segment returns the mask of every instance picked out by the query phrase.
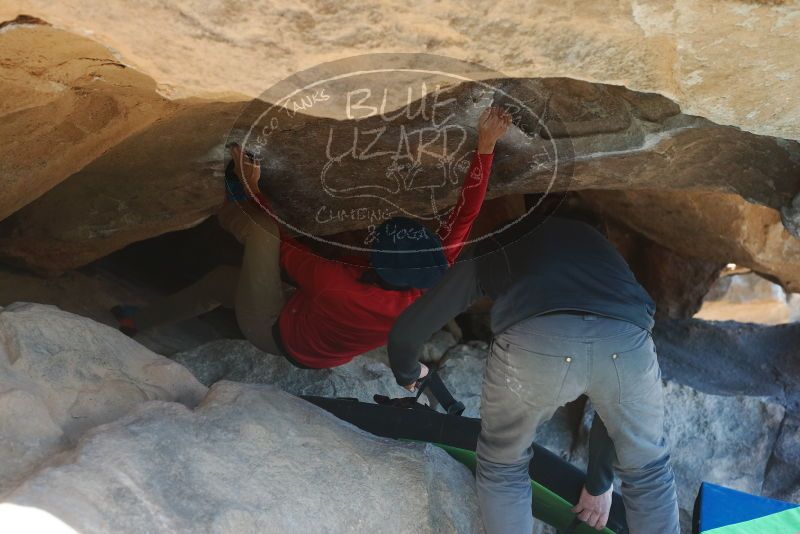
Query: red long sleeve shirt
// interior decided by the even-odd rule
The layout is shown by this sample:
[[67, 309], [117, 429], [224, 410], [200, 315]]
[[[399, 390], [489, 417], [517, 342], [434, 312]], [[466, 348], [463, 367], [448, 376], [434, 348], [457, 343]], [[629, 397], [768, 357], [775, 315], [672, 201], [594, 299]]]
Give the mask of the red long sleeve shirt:
[[[278, 321], [278, 326], [284, 348], [297, 362], [311, 368], [328, 368], [345, 364], [360, 354], [386, 344], [389, 332], [398, 316], [413, 302], [423, 294], [423, 290], [411, 289], [403, 291], [389, 290], [359, 281], [368, 265], [360, 266], [321, 258], [306, 247], [290, 239], [284, 239], [281, 245], [281, 266], [298, 285], [298, 289], [284, 306]], [[452, 264], [458, 256], [484, 201], [489, 179], [493, 155], [475, 153], [457, 203], [439, 233], [448, 262]]]

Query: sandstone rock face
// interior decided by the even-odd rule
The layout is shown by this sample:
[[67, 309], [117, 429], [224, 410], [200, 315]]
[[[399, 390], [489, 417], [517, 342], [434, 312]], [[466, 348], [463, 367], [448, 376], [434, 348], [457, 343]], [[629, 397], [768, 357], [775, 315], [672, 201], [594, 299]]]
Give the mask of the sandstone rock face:
[[119, 143], [36, 201], [2, 222], [0, 256], [40, 271], [57, 272], [89, 263], [134, 242], [197, 225], [214, 213], [224, 202], [224, 182], [211, 169], [219, 167], [223, 156], [221, 144], [227, 121], [232, 121], [237, 104], [199, 106], [163, 114], [159, 121]]
[[176, 106], [156, 93], [156, 84], [151, 78], [124, 65], [106, 47], [92, 40], [44, 25], [11, 25], [2, 29], [0, 36], [0, 93], [4, 94], [0, 108], [0, 140], [0, 220], [32, 201], [94, 160], [127, 137], [171, 111]]
[[[471, 472], [436, 447], [377, 438], [352, 427], [320, 409], [271, 387], [223, 382], [215, 385], [194, 412], [177, 403], [146, 402], [132, 413], [85, 436], [71, 453], [53, 459], [48, 466], [5, 495], [0, 510], [0, 523], [14, 525], [20, 507], [35, 507], [81, 533], [174, 531], [183, 532], [202, 530], [221, 533], [290, 532], [379, 532], [393, 529], [416, 532], [473, 533], [481, 530]], [[19, 528], [12, 532], [24, 532], [26, 527], [18, 522]]]
[[766, 470], [785, 414], [784, 406], [762, 397], [728, 396], [708, 395], [697, 390], [668, 381], [665, 385], [666, 426], [678, 491], [679, 505], [685, 520], [690, 520], [695, 499], [701, 481], [713, 482], [754, 494], [761, 494]]
[[[793, 355], [794, 339], [800, 331], [797, 326], [767, 327], [752, 325], [718, 324], [695, 321], [661, 321], [655, 335], [665, 379], [665, 395], [667, 410], [666, 431], [672, 450], [683, 520], [688, 523], [699, 483], [706, 480], [757, 494], [764, 494], [779, 498], [793, 498], [800, 483], [793, 468], [779, 468], [773, 466], [790, 465], [798, 450], [787, 409], [795, 411], [799, 408], [800, 390]], [[282, 369], [287, 363], [249, 348], [247, 342], [221, 341], [175, 356], [207, 381], [213, 376], [260, 382], [275, 380], [288, 390], [299, 393], [352, 396], [367, 400], [375, 393], [402, 391], [394, 385], [389, 368], [366, 357], [358, 358], [346, 366], [325, 372], [324, 381], [305, 371], [285, 369], [286, 379], [273, 375], [271, 369]], [[488, 347], [483, 341], [453, 346], [447, 352], [442, 377], [453, 393], [467, 408], [465, 416], [479, 417], [481, 385]], [[583, 416], [584, 403], [577, 402], [559, 410], [537, 433], [537, 441], [565, 459], [585, 469], [590, 412]], [[355, 374], [365, 381], [363, 386], [344, 378]]]
[[[117, 275], [102, 269], [69, 272], [57, 277], [43, 278], [16, 270], [0, 268], [0, 308], [16, 302], [30, 302], [47, 303], [67, 312], [117, 328], [118, 323], [109, 311], [112, 307], [121, 303], [144, 305], [155, 300], [161, 293], [143, 283], [120, 279]], [[142, 332], [136, 337], [136, 341], [148, 349], [158, 354], [167, 356], [223, 337], [233, 337], [240, 335], [234, 316], [226, 317], [227, 321], [213, 321], [207, 316], [176, 324], [165, 325]]]
[[[800, 408], [800, 367], [797, 360], [797, 347], [800, 342], [800, 325], [794, 324], [768, 326], [730, 322], [673, 321], [664, 325], [657, 325], [656, 337], [663, 374], [670, 380], [716, 395], [731, 395], [744, 398], [767, 397], [778, 401], [787, 411], [765, 472], [762, 493], [780, 499], [795, 501], [800, 483], [800, 473], [794, 467], [793, 459], [800, 453], [796, 436], [796, 422]], [[725, 424], [725, 419], [721, 418], [714, 425]], [[765, 420], [770, 421], [772, 417], [765, 413]]]
[[[797, 348], [800, 341], [800, 324], [768, 326], [730, 322], [709, 322], [698, 320], [657, 322], [655, 334], [663, 376], [670, 382], [684, 385], [710, 395], [708, 399], [725, 399], [742, 405], [742, 414], [732, 413], [736, 421], [764, 419], [764, 425], [742, 429], [741, 443], [733, 442], [727, 449], [734, 453], [743, 442], [748, 447], [752, 440], [754, 450], [764, 450], [774, 431], [775, 415], [780, 411], [775, 402], [786, 408], [786, 415], [779, 429], [768, 463], [748, 472], [744, 461], [739, 471], [742, 485], [758, 486], [758, 478], [764, 475], [761, 493], [768, 496], [796, 502], [800, 483], [800, 473], [794, 467], [794, 460], [800, 452], [796, 421], [800, 406], [800, 369], [797, 358]], [[708, 451], [716, 451], [705, 459], [710, 467], [718, 456], [721, 463], [741, 461], [722, 452], [721, 441], [713, 441]], [[707, 422], [713, 432], [730, 432], [739, 433], [739, 429], [725, 429], [728, 420], [722, 415]], [[693, 456], [688, 444], [678, 462], [697, 463], [697, 456]], [[700, 401], [688, 395], [684, 398], [688, 402]], [[694, 454], [707, 454], [699, 448]], [[702, 436], [705, 427], [697, 427]], [[728, 411], [719, 406], [720, 414]], [[714, 406], [703, 400], [708, 407]]]
[[[111, 328], [48, 306], [16, 303], [0, 311], [0, 366], [0, 413], [0, 521], [7, 532], [28, 532], [32, 527], [54, 532], [97, 532], [188, 531], [204, 528], [211, 532], [310, 532], [321, 528], [335, 532], [376, 532], [393, 523], [424, 532], [481, 532], [470, 471], [433, 446], [400, 443], [373, 437], [298, 399], [269, 386], [251, 386], [223, 381], [209, 393], [183, 366], [155, 354]], [[318, 378], [317, 393], [335, 395], [339, 389], [379, 387], [380, 379], [391, 380], [387, 367], [364, 358], [364, 364], [342, 381], [327, 375]], [[228, 344], [217, 351], [246, 353], [249, 343]], [[284, 374], [279, 369], [257, 376], [268, 380]], [[282, 376], [285, 387], [292, 388], [291, 377]]]
[[[191, 377], [185, 368], [155, 355], [110, 328], [47, 306], [18, 304], [0, 311], [0, 328], [6, 368], [0, 388], [0, 411], [16, 416], [0, 418], [0, 439], [4, 443], [0, 477], [0, 522], [22, 532], [36, 524], [55, 533], [195, 529], [201, 523], [213, 532], [261, 532], [275, 527], [288, 532], [310, 531], [323, 518], [333, 531], [372, 532], [401, 516], [422, 532], [473, 532], [479, 528], [471, 475], [439, 450], [372, 437], [271, 386], [218, 382], [195, 410], [190, 410], [208, 391]], [[693, 321], [660, 321], [655, 335], [666, 380], [667, 424], [684, 520], [688, 518], [699, 481], [706, 480], [778, 498], [797, 500], [797, 411], [800, 407], [800, 383], [794, 351], [799, 325], [769, 327]], [[400, 394], [387, 366], [379, 362], [380, 352], [331, 371], [311, 372], [291, 368], [285, 360], [258, 352], [245, 341], [222, 340], [176, 355], [207, 383], [226, 378], [255, 382], [269, 382], [298, 393], [356, 397], [368, 401], [374, 393]], [[443, 379], [476, 416], [487, 345], [474, 342], [447, 348]], [[578, 465], [586, 465], [586, 431], [591, 418], [580, 405], [559, 411], [540, 431], [536, 440]], [[453, 342], [448, 333], [433, 340], [431, 351], [439, 353]], [[311, 505], [318, 515], [303, 514]], [[350, 521], [357, 512], [362, 522]]]
[[[0, 257], [42, 271], [60, 271], [82, 265], [136, 241], [195, 225], [216, 211], [223, 201], [222, 172], [225, 141], [244, 104], [225, 98], [165, 100], [154, 80], [112, 61], [114, 55], [88, 39], [45, 26], [10, 25], [0, 35], [15, 58], [6, 62], [11, 95], [4, 123], [7, 155], [3, 160], [9, 185], [1, 196], [0, 219], [15, 211], [0, 227]], [[522, 117], [498, 147], [489, 197], [545, 190], [550, 166], [531, 165], [532, 158], [551, 145], [559, 148], [562, 168], [571, 167], [572, 175], [557, 179], [556, 189], [688, 189], [736, 193], [753, 202], [786, 211], [787, 228], [794, 228], [792, 204], [800, 170], [800, 146], [796, 142], [756, 135], [684, 114], [673, 101], [656, 94], [635, 92], [621, 87], [561, 78], [514, 78], [491, 82], [543, 115], [548, 140], [537, 137], [541, 126]], [[297, 114], [275, 131], [263, 155], [275, 211], [317, 237], [374, 224], [373, 213], [380, 219], [397, 213], [393, 205], [423, 217], [441, 216], [454, 202], [462, 179], [458, 172], [438, 191], [433, 203], [428, 188], [408, 187], [390, 198], [333, 194], [319, 184], [333, 119]], [[356, 187], [379, 187], [390, 167], [385, 158], [345, 158], [336, 162], [336, 192]], [[455, 99], [441, 110], [452, 114], [452, 123], [464, 129], [468, 150], [474, 145], [476, 83], [465, 83], [446, 92]], [[441, 160], [421, 158], [413, 171], [428, 180], [440, 173]], [[398, 148], [402, 130], [393, 126], [372, 149]], [[359, 119], [358, 127], [365, 131], [381, 125], [378, 117]], [[352, 133], [353, 121], [337, 121], [337, 131]], [[407, 120], [406, 128], [420, 127], [418, 118]], [[36, 155], [41, 146], [63, 148]], [[736, 236], [722, 233], [723, 242], [733, 241]], [[52, 127], [53, 118], [63, 121], [64, 127]], [[439, 150], [452, 140], [431, 145]], [[34, 154], [20, 147], [34, 144]], [[25, 70], [31, 62], [39, 67], [31, 71]]]
[[727, 322], [708, 322], [700, 320], [658, 322], [654, 333], [664, 378], [716, 395], [737, 395], [774, 398], [787, 407], [792, 414], [800, 410], [800, 365], [797, 360], [797, 348], [800, 343], [800, 324], [788, 324], [773, 326]]
[[[142, 5], [113, 0], [99, 6], [86, 0], [52, 3], [45, 0], [15, 0], [0, 7], [0, 20], [12, 19], [20, 13], [35, 15], [74, 32], [90, 32], [97, 40], [117, 50], [125, 62], [154, 77], [172, 95], [194, 95], [206, 92], [238, 91], [253, 96], [299, 69], [325, 61], [372, 51], [415, 51], [462, 57], [497, 68], [512, 76], [564, 76], [626, 86], [638, 91], [659, 93], [674, 99], [688, 113], [763, 134], [800, 139], [800, 105], [797, 101], [796, 51], [800, 46], [796, 5], [791, 2], [709, 2], [702, 0], [655, 2], [628, 0], [622, 2], [579, 0], [564, 4], [548, 2], [521, 6], [512, 0], [497, 0], [489, 13], [466, 12], [458, 2], [441, 2], [420, 7], [400, 0], [372, 1], [350, 4], [265, 0], [248, 4], [244, 17], [238, 5], [227, 0], [193, 1], [176, 4], [160, 0]], [[240, 66], [255, 64], [264, 68], [244, 69]]]
[[[171, 356], [177, 361], [187, 367], [207, 386], [219, 380], [232, 380], [249, 383], [273, 384], [288, 392], [298, 395], [312, 395], [356, 398], [371, 403], [375, 394], [397, 397], [411, 395], [398, 387], [389, 369], [385, 347], [374, 350], [343, 366], [327, 370], [309, 371], [295, 368], [283, 358], [263, 353], [245, 340], [220, 340]], [[483, 360], [469, 356], [477, 351], [486, 351], [486, 343], [476, 342], [465, 345], [456, 345], [453, 337], [449, 332], [439, 331], [423, 348], [424, 361], [438, 361], [447, 352], [448, 361], [443, 374], [447, 385], [457, 385], [459, 398], [466, 406], [465, 416], [479, 417], [480, 385], [484, 364]], [[567, 458], [570, 448], [570, 431], [567, 419], [560, 413], [541, 433], [547, 433], [546, 444]], [[555, 534], [554, 528], [537, 520], [534, 534]]]
[[201, 400], [207, 390], [185, 368], [148, 350], [111, 328], [49, 306], [20, 303], [5, 307], [0, 313], [0, 414], [0, 493], [8, 489], [20, 478], [30, 473], [40, 461], [73, 444], [89, 429], [122, 417], [138, 404], [148, 400], [170, 401], [192, 406]]
[[[25, 257], [28, 247], [41, 258], [41, 270], [60, 270], [67, 254], [74, 257], [65, 263], [78, 266], [139, 240], [200, 223], [223, 202], [223, 185], [208, 172], [209, 159], [217, 166], [223, 154], [207, 154], [220, 142], [241, 104], [215, 103], [191, 100], [171, 101], [159, 94], [155, 80], [119, 62], [112, 51], [90, 39], [44, 25], [8, 24], [0, 34], [0, 88], [5, 97], [0, 110], [0, 140], [0, 173], [3, 177], [0, 198], [0, 221], [54, 187], [63, 192], [41, 203], [42, 210], [27, 223], [37, 243], [19, 249], [16, 255]], [[14, 235], [21, 230], [10, 228], [4, 232]], [[78, 180], [63, 181], [72, 176]]]
[[796, 416], [788, 416], [784, 421], [780, 434], [773, 452], [773, 456], [767, 472], [764, 488], [765, 492], [779, 499], [795, 503], [800, 502], [800, 446], [800, 419]]
[[[0, 21], [32, 14], [0, 28], [0, 259], [42, 272], [56, 273], [92, 262], [132, 243], [196, 225], [216, 212], [223, 200], [221, 176], [224, 144], [247, 99], [290, 74], [319, 63], [366, 52], [432, 52], [487, 64], [507, 75], [501, 86], [546, 115], [547, 136], [536, 124], [519, 120], [498, 148], [490, 198], [544, 190], [543, 172], [526, 164], [549, 140], [569, 155], [571, 189], [582, 191], [594, 210], [649, 240], [642, 282], [656, 295], [663, 317], [690, 316], [718, 266], [733, 262], [800, 292], [800, 139], [797, 70], [800, 12], [794, 2], [632, 0], [526, 5], [497, 0], [490, 11], [467, 11], [451, 0], [420, 7], [396, 0], [350, 3], [268, 0], [242, 6], [229, 0], [165, 2], [11, 0], [0, 6]], [[304, 448], [325, 459], [314, 439], [321, 435], [344, 439], [342, 432], [273, 391], [253, 386], [219, 385], [199, 410], [188, 412], [207, 391], [186, 370], [150, 352], [116, 332], [56, 310], [26, 305], [0, 310], [0, 411], [15, 417], [0, 417], [0, 495], [13, 488], [16, 501], [0, 506], [0, 516], [41, 509], [49, 520], [76, 531], [150, 530], [192, 528], [201, 516], [211, 531], [315, 530], [300, 511], [260, 500], [251, 486], [289, 479], [300, 504], [311, 494], [325, 510], [379, 501], [393, 504], [363, 524], [335, 523], [336, 530], [371, 531], [394, 511], [419, 522], [409, 526], [425, 531], [466, 531], [474, 528], [474, 495], [450, 493], [430, 481], [441, 461], [436, 450], [367, 446], [381, 468], [399, 454], [406, 472], [384, 480], [361, 475], [378, 491], [344, 503], [344, 490], [315, 496], [289, 469], [297, 464], [314, 480], [320, 465], [298, 463]], [[685, 512], [700, 476], [780, 498], [798, 500], [799, 331], [789, 324], [774, 328], [678, 321], [659, 324], [656, 335], [672, 408], [669, 418]], [[277, 208], [320, 236], [368, 226], [369, 218], [318, 219], [319, 209], [375, 208], [373, 200], [329, 199], [318, 185], [331, 118], [299, 114], [272, 138], [265, 165]], [[208, 384], [224, 378], [276, 383], [290, 391], [370, 399], [373, 393], [400, 392], [386, 367], [364, 358], [325, 374], [300, 371], [241, 342], [223, 341], [178, 355]], [[444, 377], [477, 415], [485, 346], [453, 346], [450, 338], [428, 346], [432, 361], [449, 354]], [[540, 440], [579, 465], [585, 456], [585, 426], [578, 405], [562, 411], [540, 433]], [[460, 181], [450, 180], [431, 205], [424, 191], [403, 191], [400, 200], [415, 213], [441, 215], [454, 201]], [[474, 145], [474, 84], [452, 87], [454, 118]], [[340, 161], [339, 176], [344, 187], [363, 185], [362, 177], [386, 177], [385, 163]], [[283, 411], [319, 423], [308, 436], [285, 421]], [[407, 512], [435, 504], [448, 510], [441, 522]], [[412, 496], [395, 492], [411, 471], [417, 490]], [[457, 488], [464, 470], [454, 469], [440, 479]], [[442, 162], [421, 161], [418, 169], [428, 176]], [[80, 301], [99, 315], [106, 303]], [[335, 476], [349, 478], [353, 470], [343, 462]], [[283, 504], [287, 484], [271, 486]], [[346, 441], [353, 458], [366, 450]], [[381, 141], [397, 146], [397, 133]], [[114, 470], [112, 458], [131, 469]], [[342, 489], [333, 478], [325, 488]]]
[[768, 278], [778, 280], [792, 292], [800, 291], [800, 240], [793, 238], [781, 223], [779, 214], [774, 210], [748, 203], [738, 196], [706, 192], [637, 190], [623, 191], [594, 191], [581, 194], [582, 198], [603, 215], [628, 226], [652, 240], [682, 255], [724, 264], [731, 263], [748, 267]]

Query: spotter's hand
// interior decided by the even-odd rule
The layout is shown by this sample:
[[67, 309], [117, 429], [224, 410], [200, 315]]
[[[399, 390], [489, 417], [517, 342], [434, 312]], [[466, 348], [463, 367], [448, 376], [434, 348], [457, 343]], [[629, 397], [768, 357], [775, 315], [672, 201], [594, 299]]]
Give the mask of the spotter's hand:
[[613, 484], [605, 493], [597, 496], [592, 496], [586, 489], [584, 485], [578, 503], [572, 510], [580, 520], [599, 531], [606, 526], [609, 516], [612, 499]]
[[419, 382], [423, 379], [429, 374], [429, 370], [427, 366], [421, 363], [420, 364], [420, 374], [418, 379], [412, 383], [403, 387], [409, 391], [413, 392], [416, 391]]

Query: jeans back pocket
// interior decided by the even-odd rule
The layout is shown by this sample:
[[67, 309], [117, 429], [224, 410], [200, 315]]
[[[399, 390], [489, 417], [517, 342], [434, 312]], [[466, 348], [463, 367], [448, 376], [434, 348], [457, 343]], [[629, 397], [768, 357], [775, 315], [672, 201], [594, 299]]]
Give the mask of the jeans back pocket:
[[628, 403], [647, 398], [661, 389], [661, 375], [654, 343], [648, 332], [643, 331], [633, 339], [629, 339], [633, 343], [621, 343], [623, 350], [610, 354], [615, 367], [619, 384], [619, 403]]
[[533, 349], [537, 345], [533, 342], [531, 347], [525, 347], [506, 341], [501, 338], [496, 340], [495, 355], [499, 358], [506, 369], [507, 382], [508, 388], [524, 401], [536, 406], [560, 406], [562, 402], [561, 396], [568, 372], [576, 356], [570, 353], [566, 346], [563, 351], [556, 353], [552, 346], [548, 346], [548, 353]]

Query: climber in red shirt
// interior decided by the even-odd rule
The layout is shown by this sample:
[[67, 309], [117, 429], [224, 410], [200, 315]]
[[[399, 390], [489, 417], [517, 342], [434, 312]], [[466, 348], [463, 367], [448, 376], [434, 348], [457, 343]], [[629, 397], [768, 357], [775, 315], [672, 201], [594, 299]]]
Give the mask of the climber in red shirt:
[[[284, 356], [296, 366], [304, 368], [329, 368], [344, 364], [361, 354], [384, 344], [396, 318], [428, 288], [432, 287], [458, 256], [480, 211], [487, 189], [495, 144], [511, 123], [510, 114], [491, 106], [482, 113], [478, 126], [478, 145], [456, 205], [436, 235], [419, 222], [403, 217], [391, 218], [379, 226], [371, 236], [373, 251], [368, 261], [336, 261], [323, 258], [295, 240], [281, 234], [275, 221], [267, 215], [265, 194], [266, 178], [260, 179], [260, 165], [234, 146], [229, 171], [242, 181], [251, 201], [227, 202], [219, 216], [220, 223], [244, 244], [245, 250], [241, 269], [221, 265], [196, 283], [147, 307], [118, 306], [111, 310], [120, 322], [120, 329], [130, 335], [144, 329], [197, 316], [221, 305], [235, 309], [238, 324], [246, 338], [263, 351]], [[289, 297], [282, 292], [281, 268], [298, 289]]]

